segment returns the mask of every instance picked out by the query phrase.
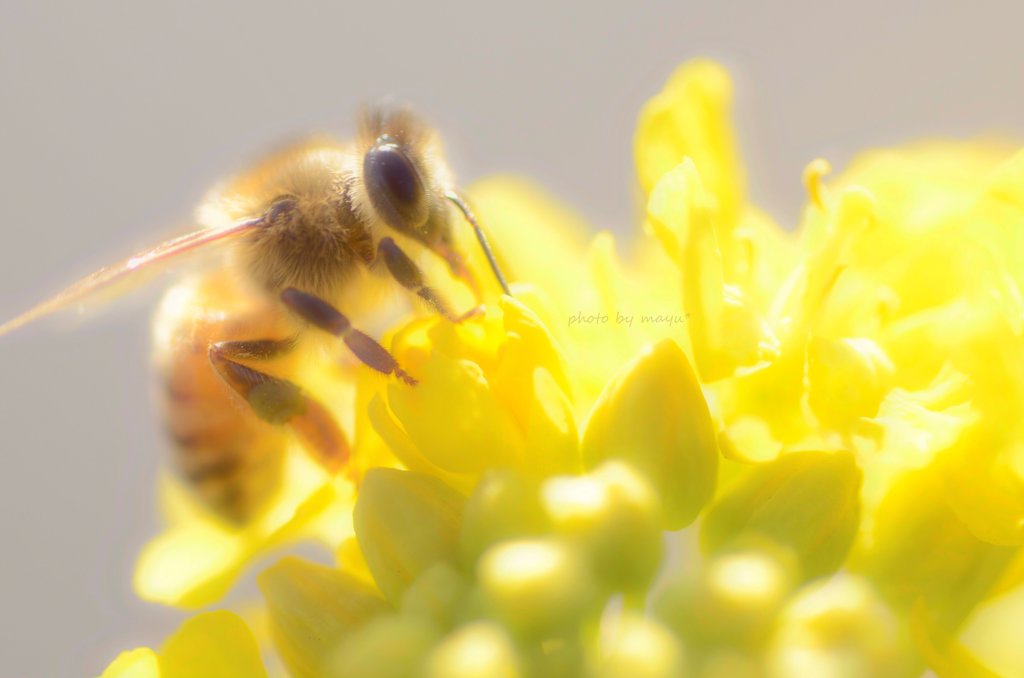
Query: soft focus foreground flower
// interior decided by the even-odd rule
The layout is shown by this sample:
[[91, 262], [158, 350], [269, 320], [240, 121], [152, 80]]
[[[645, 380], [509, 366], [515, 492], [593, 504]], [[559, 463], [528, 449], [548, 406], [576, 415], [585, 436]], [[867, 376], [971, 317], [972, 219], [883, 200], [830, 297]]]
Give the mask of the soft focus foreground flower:
[[[728, 77], [716, 64], [698, 62], [682, 67], [643, 112], [637, 135], [638, 172], [649, 196], [647, 224], [679, 267], [691, 350], [719, 426], [723, 455], [737, 462], [735, 484], [712, 506], [704, 527], [704, 543], [713, 553], [739, 525], [796, 549], [805, 576], [825, 574], [843, 565], [866, 576], [880, 598], [900, 615], [935, 669], [943, 656], [967, 656], [954, 640], [972, 613], [988, 597], [1013, 588], [1019, 580], [1016, 561], [1024, 527], [1020, 412], [1024, 370], [1020, 284], [1024, 218], [1024, 158], [994, 144], [935, 143], [865, 154], [832, 186], [825, 187], [826, 162], [811, 162], [804, 177], [811, 197], [796, 238], [788, 238], [746, 199], [727, 114], [731, 94]], [[816, 449], [844, 455], [853, 475], [806, 470], [795, 458]]]
[[159, 653], [147, 648], [140, 648], [122, 653], [104, 672], [100, 678], [267, 678], [255, 637], [242, 619], [229, 612], [218, 611], [201, 614], [187, 621], [164, 644]]
[[[792, 236], [748, 202], [729, 115], [731, 83], [720, 66], [702, 60], [682, 66], [641, 112], [634, 146], [649, 235], [622, 261], [609, 234], [588, 238], [576, 219], [527, 184], [491, 179], [472, 195], [515, 285], [513, 295], [491, 300], [481, 312], [456, 325], [430, 317], [408, 320], [389, 336], [391, 351], [421, 382], [413, 389], [359, 370], [347, 408], [355, 414], [354, 509], [346, 484], [287, 480], [284, 509], [235, 535], [216, 534], [188, 514], [144, 556], [140, 588], [146, 597], [181, 605], [204, 605], [219, 597], [246, 563], [285, 540], [314, 534], [336, 553], [332, 566], [286, 556], [257, 577], [267, 607], [266, 637], [290, 675], [301, 677], [810, 676], [1024, 675], [1016, 629], [1024, 613], [1024, 427], [1018, 414], [1024, 404], [1024, 298], [1024, 158], [992, 144], [929, 144], [863, 155], [826, 186], [827, 162], [814, 160], [804, 174], [810, 201]], [[204, 615], [193, 621], [234, 628], [219, 657], [184, 627], [159, 653], [139, 649], [121, 656], [105, 675], [172, 676], [177, 649], [194, 642], [196, 667], [231, 656], [263, 676], [238, 618]]]

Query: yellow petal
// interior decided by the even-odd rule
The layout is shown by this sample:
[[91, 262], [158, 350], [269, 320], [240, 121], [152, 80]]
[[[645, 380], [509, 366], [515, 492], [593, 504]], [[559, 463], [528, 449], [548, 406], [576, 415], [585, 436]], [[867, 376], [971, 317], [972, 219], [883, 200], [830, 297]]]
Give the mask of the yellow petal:
[[371, 588], [375, 587], [372, 575], [359, 548], [357, 539], [353, 536], [344, 540], [336, 551], [336, 563], [339, 569], [361, 581]]
[[520, 337], [523, 341], [523, 349], [532, 359], [532, 365], [542, 367], [551, 375], [562, 390], [568, 394], [571, 389], [567, 373], [568, 368], [562, 353], [549, 329], [533, 310], [515, 298], [506, 296], [500, 300], [500, 305], [505, 334]]
[[727, 223], [734, 223], [743, 201], [743, 180], [730, 117], [732, 86], [729, 76], [721, 66], [710, 61], [696, 60], [685, 64], [673, 73], [662, 91], [648, 102], [641, 111], [634, 142], [637, 169], [641, 187], [645, 192], [650, 192], [657, 181], [686, 157], [691, 158], [707, 181]]
[[215, 611], [201, 614], [186, 621], [166, 641], [158, 654], [149, 648], [140, 648], [122, 653], [109, 665], [100, 678], [267, 678], [255, 637], [240, 617], [228, 611]]
[[337, 485], [325, 482], [324, 473], [304, 455], [290, 454], [281, 492], [261, 518], [239, 529], [213, 518], [178, 484], [169, 482], [164, 489], [173, 525], [145, 546], [136, 565], [133, 584], [138, 595], [145, 600], [187, 608], [198, 608], [218, 600], [228, 591], [242, 571], [259, 555], [279, 545], [305, 537], [322, 539], [334, 547], [352, 531], [348, 517], [351, 505], [350, 488], [341, 481]]
[[890, 360], [873, 340], [865, 338], [856, 339], [850, 338], [835, 341], [816, 336], [810, 343], [808, 354], [808, 401], [817, 416], [825, 425], [842, 430], [863, 417], [874, 417], [884, 397], [892, 386], [894, 367]]
[[471, 490], [475, 481], [475, 476], [463, 473], [452, 473], [438, 467], [426, 458], [401, 425], [380, 395], [376, 394], [369, 402], [367, 416], [375, 431], [390, 449], [396, 459], [408, 470], [438, 477], [451, 487], [467, 493]]
[[1019, 636], [1015, 631], [1024, 615], [1024, 587], [1018, 587], [984, 603], [972, 614], [965, 624], [960, 639], [964, 647], [972, 652], [981, 662], [995, 670], [998, 675], [1010, 676], [1015, 675], [1024, 675], [1024, 648], [1021, 644]]
[[726, 547], [743, 535], [762, 535], [793, 549], [800, 558], [803, 574], [810, 578], [833, 572], [842, 564], [851, 546], [859, 523], [861, 473], [850, 453], [797, 452], [783, 455], [775, 461], [752, 468], [749, 475], [732, 487], [709, 508], [700, 533], [702, 544], [710, 553]]
[[161, 678], [160, 669], [157, 655], [151, 649], [143, 647], [121, 653], [104, 671], [100, 678]]
[[[646, 204], [647, 224], [666, 252], [680, 268], [684, 265], [684, 253], [686, 244], [689, 238], [691, 220], [689, 216], [692, 210], [704, 209], [711, 210], [710, 206], [706, 206], [707, 197], [694, 191], [702, 186], [693, 185], [698, 176], [691, 160], [687, 160], [669, 168], [658, 179], [652, 188]], [[701, 205], [697, 200], [704, 200], [706, 205]]]
[[248, 554], [241, 540], [219, 531], [200, 526], [189, 526], [168, 531], [151, 541], [141, 553], [136, 568], [134, 587], [140, 597], [146, 600], [189, 608], [197, 608], [217, 600], [225, 595], [239, 575]]
[[458, 555], [458, 539], [465, 498], [434, 477], [392, 469], [374, 469], [368, 473], [361, 488], [354, 512], [355, 533], [367, 564], [378, 586], [390, 602], [398, 604], [406, 588], [424, 571], [438, 561], [455, 562]]
[[371, 618], [386, 612], [389, 608], [377, 592], [356, 578], [338, 570], [287, 556], [260, 575], [258, 581], [266, 601], [270, 618], [271, 634], [278, 653], [292, 675], [298, 678], [320, 678], [333, 660], [334, 654], [342, 640]]
[[[971, 647], [939, 628], [929, 617], [926, 604], [914, 605], [911, 615], [911, 628], [916, 648], [929, 668], [937, 675], [971, 678], [1001, 678], [1017, 675], [1019, 671], [993, 671]], [[996, 663], [992, 666], [1005, 667], [999, 660], [1003, 657], [996, 657]], [[1014, 637], [1012, 643], [1019, 647], [1019, 638]]]
[[947, 493], [942, 471], [933, 466], [904, 475], [896, 482], [877, 510], [870, 540], [860, 544], [850, 563], [852, 568], [870, 578], [897, 609], [909, 610], [915, 604], [921, 604], [936, 633], [950, 635], [1010, 568], [1018, 549], [984, 543], [976, 538], [944, 501]]
[[1024, 545], [1024, 476], [1020, 474], [1024, 460], [1024, 440], [1014, 440], [1001, 445], [984, 434], [969, 433], [944, 457], [946, 496], [948, 504], [976, 537], [988, 543], [1011, 546]]
[[722, 219], [692, 161], [687, 159], [660, 179], [651, 195], [647, 209], [648, 219], [663, 242], [676, 249], [668, 251], [677, 261], [683, 273], [683, 299], [689, 333], [698, 370], [704, 382], [729, 377], [738, 366], [755, 364], [777, 353], [777, 342], [758, 312], [746, 297], [745, 290], [727, 279], [722, 244], [715, 225]]
[[417, 374], [420, 381], [414, 388], [400, 382], [388, 385], [388, 401], [395, 415], [425, 458], [442, 469], [452, 472], [479, 472], [488, 467], [514, 465], [522, 459], [524, 443], [520, 432], [510, 414], [500, 403], [480, 365], [467, 360], [451, 359], [435, 351], [426, 363], [421, 365]]
[[665, 524], [669, 529], [678, 529], [692, 522], [714, 493], [718, 463], [718, 452], [715, 433], [706, 402], [685, 356], [672, 340], [664, 340], [639, 356], [608, 384], [595, 406], [583, 437], [582, 450], [585, 466], [593, 468], [610, 459], [621, 459], [637, 469], [658, 492], [663, 509]]
[[262, 662], [258, 645], [251, 631], [237, 615], [226, 611], [216, 611], [201, 614], [185, 622], [165, 643], [161, 649], [159, 661], [162, 678], [266, 678], [267, 674]]
[[544, 477], [556, 474], [577, 472], [581, 466], [577, 427], [573, 407], [567, 396], [547, 370], [538, 367], [532, 374], [533, 391], [528, 400], [529, 406], [526, 423], [526, 455], [523, 465], [523, 470], [539, 477]]

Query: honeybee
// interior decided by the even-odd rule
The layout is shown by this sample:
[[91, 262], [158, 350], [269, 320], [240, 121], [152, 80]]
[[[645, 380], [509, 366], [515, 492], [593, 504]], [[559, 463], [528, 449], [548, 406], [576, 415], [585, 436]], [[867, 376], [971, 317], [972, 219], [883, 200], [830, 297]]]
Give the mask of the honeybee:
[[417, 383], [378, 342], [355, 327], [344, 310], [359, 306], [366, 278], [390, 278], [448, 320], [460, 320], [407, 252], [424, 251], [441, 257], [455, 277], [463, 281], [480, 301], [480, 289], [456, 246], [453, 229], [459, 214], [472, 228], [504, 293], [509, 289], [478, 222], [453, 182], [435, 132], [407, 110], [368, 109], [361, 115], [357, 139], [348, 143], [316, 139], [281, 150], [212, 192], [197, 212], [200, 229], [163, 243], [85, 278], [0, 327], [0, 335], [103, 291], [137, 281], [141, 273], [185, 254], [223, 244], [219, 265], [169, 291], [157, 315], [154, 352], [163, 388], [163, 419], [174, 444], [174, 467], [200, 500], [216, 514], [233, 523], [244, 523], [255, 515], [277, 488], [289, 428], [304, 442], [303, 447], [332, 474], [345, 467], [350, 453], [347, 438], [327, 408], [291, 378], [290, 361], [301, 338], [314, 332], [339, 338], [360, 362], [411, 387]]

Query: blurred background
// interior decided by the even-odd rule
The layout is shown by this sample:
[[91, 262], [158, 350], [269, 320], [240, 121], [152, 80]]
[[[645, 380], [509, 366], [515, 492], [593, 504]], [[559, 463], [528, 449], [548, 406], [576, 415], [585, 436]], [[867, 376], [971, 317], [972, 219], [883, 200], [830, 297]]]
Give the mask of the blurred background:
[[[736, 82], [736, 112], [753, 198], [790, 226], [804, 198], [800, 178], [805, 162], [822, 154], [839, 170], [856, 150], [926, 136], [1024, 135], [1024, 58], [1019, 34], [1024, 5], [871, 1], [837, 4], [734, 2], [558, 3], [523, 0], [497, 9], [477, 3], [275, 3], [177, 2], [160, 8], [140, 3], [5, 2], [0, 8], [0, 315], [5, 319], [83, 274], [152, 243], [187, 218], [207, 187], [273, 146], [313, 130], [348, 136], [358, 104], [387, 97], [411, 104], [443, 132], [455, 172], [465, 182], [499, 171], [527, 174], [576, 209], [595, 226], [630, 238], [639, 223], [630, 148], [636, 113], [678, 63], [697, 55], [716, 57], [732, 69]], [[131, 591], [132, 565], [142, 543], [159, 529], [152, 490], [165, 445], [151, 401], [148, 343], [149, 319], [160, 285], [69, 331], [57, 320], [0, 340], [0, 676], [55, 678], [96, 675], [119, 651], [141, 644], [158, 645], [184, 615], [138, 601]]]

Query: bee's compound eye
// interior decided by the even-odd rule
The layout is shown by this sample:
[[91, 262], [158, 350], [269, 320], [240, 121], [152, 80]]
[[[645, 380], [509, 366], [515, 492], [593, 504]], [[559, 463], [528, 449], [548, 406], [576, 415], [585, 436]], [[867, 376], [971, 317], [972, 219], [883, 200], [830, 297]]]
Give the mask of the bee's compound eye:
[[424, 206], [424, 186], [419, 174], [399, 145], [383, 139], [368, 151], [364, 159], [364, 175], [367, 189], [374, 205], [391, 225], [398, 228], [420, 226], [426, 217]]

